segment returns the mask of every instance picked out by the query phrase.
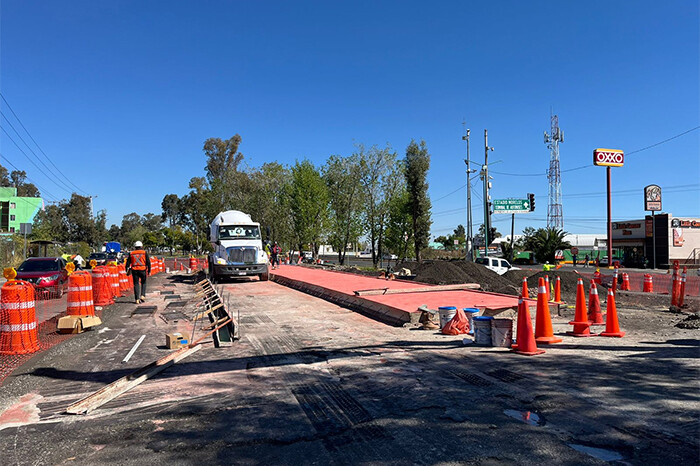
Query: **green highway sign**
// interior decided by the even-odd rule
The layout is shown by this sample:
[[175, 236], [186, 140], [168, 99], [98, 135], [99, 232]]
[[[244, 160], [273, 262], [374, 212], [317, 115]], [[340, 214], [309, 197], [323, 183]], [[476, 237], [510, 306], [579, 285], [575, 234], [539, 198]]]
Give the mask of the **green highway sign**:
[[496, 214], [530, 213], [530, 203], [528, 199], [495, 199], [493, 202], [493, 213]]

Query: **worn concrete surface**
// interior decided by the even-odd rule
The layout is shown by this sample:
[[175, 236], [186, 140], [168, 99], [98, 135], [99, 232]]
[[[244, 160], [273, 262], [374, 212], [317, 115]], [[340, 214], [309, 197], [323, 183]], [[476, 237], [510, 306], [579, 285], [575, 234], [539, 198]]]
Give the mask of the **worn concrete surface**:
[[[619, 309], [622, 327], [630, 333], [624, 339], [568, 339], [537, 357], [518, 356], [504, 349], [463, 346], [462, 338], [409, 328], [395, 328], [272, 282], [244, 281], [223, 285], [234, 313], [240, 312], [240, 341], [227, 348], [206, 348], [85, 417], [61, 414], [68, 404], [170, 351], [162, 348], [165, 333], [189, 329], [189, 322], [166, 323], [159, 317], [168, 301], [156, 291], [173, 290], [186, 299], [192, 296], [189, 285], [163, 286], [169, 280], [160, 276], [147, 303], [159, 306], [156, 315], [129, 317], [135, 305], [123, 303], [107, 308], [101, 329], [83, 334], [33, 359], [0, 389], [0, 446], [4, 464], [600, 464], [606, 462], [569, 445], [600, 448], [621, 464], [698, 463], [698, 331], [672, 328], [683, 317], [659, 311]], [[127, 365], [120, 362], [142, 333], [147, 338]], [[569, 329], [567, 316], [554, 317], [555, 334]]]

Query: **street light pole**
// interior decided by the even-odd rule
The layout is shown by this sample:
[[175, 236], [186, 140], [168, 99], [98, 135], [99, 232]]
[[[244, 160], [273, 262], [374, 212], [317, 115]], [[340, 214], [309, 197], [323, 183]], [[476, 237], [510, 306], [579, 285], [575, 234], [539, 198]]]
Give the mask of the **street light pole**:
[[484, 130], [485, 152], [485, 161], [482, 170], [484, 198], [483, 197], [484, 205], [484, 255], [488, 257], [488, 251], [490, 228], [490, 210], [489, 187], [490, 182], [488, 172], [488, 156], [489, 150], [494, 151], [493, 147], [488, 147], [488, 136], [487, 129]]

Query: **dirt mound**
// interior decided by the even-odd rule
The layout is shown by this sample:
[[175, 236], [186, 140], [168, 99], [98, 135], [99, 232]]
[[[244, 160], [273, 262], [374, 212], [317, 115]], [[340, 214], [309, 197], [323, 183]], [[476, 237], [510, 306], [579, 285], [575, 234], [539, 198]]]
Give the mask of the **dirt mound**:
[[510, 270], [501, 276], [510, 282], [514, 286], [516, 286], [519, 290], [522, 286], [523, 278], [527, 278], [537, 273], [531, 270]]
[[700, 329], [700, 314], [695, 313], [690, 315], [686, 318], [680, 322], [675, 325], [675, 327], [685, 329]]
[[499, 275], [483, 266], [462, 260], [455, 260], [445, 261], [437, 260], [435, 261], [426, 261], [419, 264], [415, 262], [405, 262], [399, 266], [409, 268], [416, 276], [415, 280], [420, 282], [439, 285], [446, 284], [476, 283], [480, 284], [483, 290], [492, 292], [515, 295], [518, 290], [510, 282]]
[[[528, 277], [528, 287], [531, 291], [531, 298], [533, 295], [532, 291], [534, 290], [534, 296], [536, 296], [538, 286], [539, 278], [549, 276], [550, 283], [553, 287], [556, 277], [560, 277], [562, 295], [576, 296], [578, 279], [583, 277], [572, 271], [552, 270], [548, 272], [542, 271]], [[587, 296], [589, 284], [584, 279], [584, 287]]]

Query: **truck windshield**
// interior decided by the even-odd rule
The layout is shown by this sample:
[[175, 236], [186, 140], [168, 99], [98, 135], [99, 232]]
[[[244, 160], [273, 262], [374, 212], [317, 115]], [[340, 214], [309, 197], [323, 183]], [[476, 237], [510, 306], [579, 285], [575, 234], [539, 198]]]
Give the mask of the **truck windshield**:
[[250, 226], [243, 226], [238, 225], [234, 226], [219, 226], [219, 238], [223, 240], [228, 239], [261, 239], [259, 228], [260, 227], [252, 225]]

